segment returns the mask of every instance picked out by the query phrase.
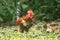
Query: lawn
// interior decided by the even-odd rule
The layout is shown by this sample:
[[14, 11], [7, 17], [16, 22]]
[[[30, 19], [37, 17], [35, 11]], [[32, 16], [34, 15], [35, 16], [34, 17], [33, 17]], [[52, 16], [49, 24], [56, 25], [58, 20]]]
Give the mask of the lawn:
[[0, 27], [0, 40], [60, 40], [60, 37], [58, 33], [58, 35], [53, 33], [41, 32], [42, 29], [37, 30], [32, 27], [32, 29], [31, 27], [29, 31], [26, 35], [26, 32], [22, 33], [18, 32], [17, 26], [7, 27], [6, 25], [6, 28], [4, 28]]

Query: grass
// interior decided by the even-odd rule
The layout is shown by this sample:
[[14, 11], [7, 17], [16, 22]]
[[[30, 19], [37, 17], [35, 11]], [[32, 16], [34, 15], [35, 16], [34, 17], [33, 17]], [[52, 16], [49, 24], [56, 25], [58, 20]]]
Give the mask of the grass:
[[57, 37], [60, 35], [57, 35], [53, 33], [51, 33], [41, 32], [41, 28], [40, 30], [37, 30], [33, 28], [32, 27], [26, 35], [26, 32], [22, 33], [18, 32], [17, 27], [18, 26], [11, 26], [13, 27], [1, 28], [0, 29], [0, 40], [55, 40], [60, 40], [60, 39], [59, 39], [60, 37], [59, 38]]

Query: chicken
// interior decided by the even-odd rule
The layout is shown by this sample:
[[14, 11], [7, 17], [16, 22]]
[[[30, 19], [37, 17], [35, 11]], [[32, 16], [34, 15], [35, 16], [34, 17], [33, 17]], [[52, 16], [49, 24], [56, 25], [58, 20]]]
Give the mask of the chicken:
[[[23, 31], [24, 30], [28, 31], [31, 26], [30, 27], [25, 27], [26, 26], [27, 26], [27, 22], [29, 22], [27, 21], [32, 22], [33, 16], [34, 18], [34, 14], [32, 10], [30, 10], [32, 9], [28, 10], [26, 15], [25, 16], [20, 18], [21, 17], [17, 17], [16, 23], [20, 26], [18, 28], [21, 33]], [[21, 24], [24, 25], [21, 27]], [[23, 26], [26, 28], [23, 29]], [[28, 21], [30, 20], [31, 20], [32, 21]], [[28, 24], [30, 25], [31, 23]]]

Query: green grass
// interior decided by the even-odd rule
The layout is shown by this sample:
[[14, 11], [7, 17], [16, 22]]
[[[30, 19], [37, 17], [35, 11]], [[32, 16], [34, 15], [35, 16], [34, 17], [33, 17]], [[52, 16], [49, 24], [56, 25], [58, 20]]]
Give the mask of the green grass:
[[41, 30], [36, 30], [33, 28], [32, 27], [26, 35], [26, 32], [23, 33], [19, 33], [17, 29], [17, 26], [12, 26], [14, 27], [2, 28], [4, 29], [0, 28], [0, 40], [58, 40], [57, 35], [56, 35], [53, 33], [49, 33], [43, 32], [42, 34]]

